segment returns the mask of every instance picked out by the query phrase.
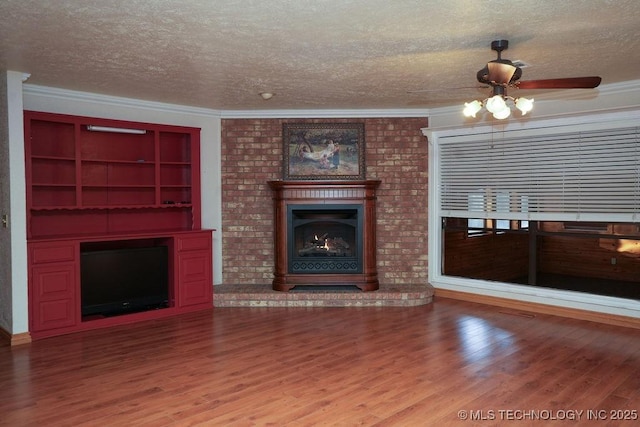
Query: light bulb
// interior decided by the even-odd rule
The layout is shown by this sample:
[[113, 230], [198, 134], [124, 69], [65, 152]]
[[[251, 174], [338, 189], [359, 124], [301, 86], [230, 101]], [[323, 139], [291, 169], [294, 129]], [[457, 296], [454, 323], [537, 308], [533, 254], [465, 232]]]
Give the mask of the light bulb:
[[510, 108], [505, 104], [503, 109], [500, 110], [493, 113], [493, 117], [500, 120], [505, 119], [510, 116], [511, 112]]
[[486, 109], [490, 112], [495, 114], [495, 113], [503, 110], [506, 106], [506, 105], [505, 101], [501, 95], [495, 95], [487, 100], [486, 103]]
[[522, 115], [524, 115], [528, 112], [532, 110], [534, 100], [532, 99], [528, 99], [523, 97], [519, 97], [521, 98], [516, 99], [515, 104], [516, 108], [518, 108], [522, 113]]
[[473, 117], [475, 118], [477, 113], [481, 110], [482, 106], [481, 102], [477, 100], [474, 100], [473, 102], [463, 104], [465, 105], [463, 112], [463, 113], [465, 117]]

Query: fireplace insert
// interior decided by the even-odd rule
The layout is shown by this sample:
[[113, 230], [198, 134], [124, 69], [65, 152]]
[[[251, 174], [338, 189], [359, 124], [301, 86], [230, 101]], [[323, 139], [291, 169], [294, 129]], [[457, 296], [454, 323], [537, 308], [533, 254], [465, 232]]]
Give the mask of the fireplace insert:
[[290, 274], [329, 274], [333, 273], [348, 274], [355, 274], [362, 273], [363, 217], [363, 206], [359, 204], [333, 204], [329, 205], [307, 204], [288, 205], [287, 215], [288, 223], [287, 237], [288, 259], [288, 269]]

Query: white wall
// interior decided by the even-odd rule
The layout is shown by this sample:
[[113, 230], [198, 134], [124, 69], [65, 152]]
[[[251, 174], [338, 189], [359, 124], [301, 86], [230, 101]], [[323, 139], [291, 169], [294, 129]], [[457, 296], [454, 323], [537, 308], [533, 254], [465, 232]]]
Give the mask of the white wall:
[[[8, 215], [10, 211], [10, 175], [9, 165], [10, 161], [9, 142], [8, 109], [8, 97], [7, 97], [9, 81], [7, 73], [2, 73], [2, 77], [0, 80], [0, 215]], [[11, 278], [11, 234], [9, 229], [2, 227], [0, 230], [0, 327], [7, 331], [11, 330], [12, 320], [12, 312], [11, 303], [12, 299]]]
[[[10, 211], [10, 188], [9, 165], [10, 161], [9, 156], [8, 97], [7, 99], [8, 77], [6, 73], [2, 73], [0, 81], [0, 215], [8, 215]], [[0, 327], [7, 331], [11, 330], [12, 320], [12, 314], [11, 303], [12, 299], [11, 280], [11, 235], [8, 228], [0, 227]]]
[[6, 331], [17, 333], [27, 332], [28, 328], [27, 295], [26, 230], [26, 219], [24, 213], [26, 208], [25, 197], [24, 141], [22, 111], [22, 89], [23, 73], [11, 71], [2, 73], [2, 108], [0, 109], [2, 117], [2, 140], [0, 151], [2, 170], [0, 174], [2, 191], [0, 189], [0, 215], [7, 215], [9, 226], [0, 228], [0, 263], [2, 272], [0, 276], [0, 327]]

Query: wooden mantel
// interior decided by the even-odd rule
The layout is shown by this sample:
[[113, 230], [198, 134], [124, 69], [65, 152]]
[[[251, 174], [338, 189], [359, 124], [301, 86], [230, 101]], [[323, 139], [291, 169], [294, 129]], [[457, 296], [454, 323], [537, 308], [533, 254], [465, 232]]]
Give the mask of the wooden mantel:
[[[373, 291], [379, 288], [376, 259], [376, 190], [380, 184], [381, 180], [333, 181], [267, 181], [273, 192], [274, 207], [275, 243], [274, 250], [275, 266], [273, 284], [273, 290], [288, 291], [298, 285], [350, 285], [355, 286], [364, 291]], [[287, 211], [289, 205], [334, 205], [352, 204], [363, 206], [363, 213], [362, 272], [353, 274], [291, 274], [288, 270], [288, 240], [287, 236], [288, 224]]]

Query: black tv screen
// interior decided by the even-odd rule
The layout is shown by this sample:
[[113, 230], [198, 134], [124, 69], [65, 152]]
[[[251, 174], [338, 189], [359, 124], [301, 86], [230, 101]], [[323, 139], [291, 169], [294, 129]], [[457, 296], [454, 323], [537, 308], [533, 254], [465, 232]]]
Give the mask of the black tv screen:
[[128, 248], [81, 252], [81, 312], [83, 317], [97, 315], [110, 316], [168, 307], [168, 248], [164, 246], [153, 246], [155, 247]]

